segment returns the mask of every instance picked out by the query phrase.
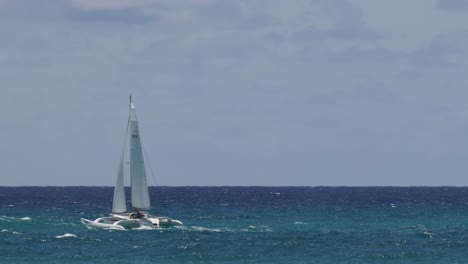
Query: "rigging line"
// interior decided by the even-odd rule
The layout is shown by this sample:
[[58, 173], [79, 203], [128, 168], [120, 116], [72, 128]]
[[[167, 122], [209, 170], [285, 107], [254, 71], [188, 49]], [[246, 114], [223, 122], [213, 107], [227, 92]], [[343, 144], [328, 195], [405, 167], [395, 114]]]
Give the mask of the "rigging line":
[[125, 149], [127, 141], [127, 137], [129, 128], [130, 121], [130, 117], [129, 116], [127, 123], [126, 131], [125, 134], [122, 146], [121, 162], [124, 162], [124, 157]]
[[[155, 186], [158, 186], [157, 181], [155, 176], [150, 162], [149, 157], [145, 149], [143, 144], [142, 143], [142, 148], [146, 158], [148, 166], [150, 169], [151, 174], [154, 181]], [[141, 141], [141, 136], [140, 139]]]
[[157, 186], [158, 184], [151, 165], [148, 154], [147, 154], [146, 150], [142, 141], [141, 133], [139, 133], [141, 147], [145, 156], [147, 162], [146, 163], [148, 166], [149, 167], [152, 178], [154, 181], [154, 186]]
[[130, 116], [127, 121], [127, 126], [124, 139], [122, 151], [123, 152], [125, 151], [126, 141], [128, 133], [130, 121]]

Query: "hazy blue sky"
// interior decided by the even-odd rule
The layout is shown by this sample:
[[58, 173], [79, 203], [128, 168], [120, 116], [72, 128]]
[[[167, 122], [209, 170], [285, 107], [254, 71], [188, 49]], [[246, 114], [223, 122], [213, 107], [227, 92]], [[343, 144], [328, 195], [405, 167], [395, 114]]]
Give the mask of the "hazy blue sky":
[[141, 136], [159, 185], [468, 185], [468, 1], [458, 0], [324, 0], [320, 1], [252, 0], [219, 1], [213, 0], [50, 0], [46, 1], [0, 0], [0, 87], [1, 91], [0, 164], [0, 185], [113, 185], [128, 113], [128, 93], [133, 92], [140, 122]]

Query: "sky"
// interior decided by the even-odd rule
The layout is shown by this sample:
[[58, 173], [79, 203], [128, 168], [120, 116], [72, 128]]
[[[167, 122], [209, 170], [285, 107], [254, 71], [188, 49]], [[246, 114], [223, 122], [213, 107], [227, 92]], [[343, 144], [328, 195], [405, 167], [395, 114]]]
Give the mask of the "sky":
[[250, 186], [468, 186], [468, 0], [308, 0], [185, 0], [181, 1], [165, 0], [0, 0], [0, 145], [0, 186], [112, 186], [115, 181], [128, 114], [128, 95], [133, 94], [139, 120], [141, 136], [155, 179], [148, 173], [149, 185], [180, 186]]

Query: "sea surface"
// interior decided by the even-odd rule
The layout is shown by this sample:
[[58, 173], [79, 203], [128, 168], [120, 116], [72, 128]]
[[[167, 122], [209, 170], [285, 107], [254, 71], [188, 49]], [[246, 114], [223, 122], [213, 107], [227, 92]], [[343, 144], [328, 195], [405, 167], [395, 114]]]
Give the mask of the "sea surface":
[[0, 263], [226, 263], [468, 263], [468, 188], [440, 187], [150, 187], [150, 194], [153, 207], [152, 213], [156, 215], [166, 215], [184, 222], [185, 226], [151, 230], [105, 230], [89, 229], [79, 222], [82, 217], [92, 219], [107, 215], [111, 209], [113, 187], [0, 187]]

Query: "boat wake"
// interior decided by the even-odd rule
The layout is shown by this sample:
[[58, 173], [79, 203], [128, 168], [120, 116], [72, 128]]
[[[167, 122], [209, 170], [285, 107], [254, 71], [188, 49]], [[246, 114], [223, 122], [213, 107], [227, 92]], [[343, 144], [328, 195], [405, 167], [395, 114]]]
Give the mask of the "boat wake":
[[229, 231], [227, 229], [225, 230], [218, 228], [208, 228], [196, 226], [186, 226], [188, 227], [183, 226], [179, 226], [175, 228], [188, 230], [192, 231], [205, 232], [225, 232]]
[[174, 226], [174, 229], [189, 231], [202, 232], [224, 233], [248, 232], [272, 232], [272, 230], [267, 226], [249, 226], [245, 228], [209, 228], [197, 226]]
[[135, 228], [132, 229], [134, 230], [157, 230], [159, 229], [148, 226], [142, 225], [142, 226]]

